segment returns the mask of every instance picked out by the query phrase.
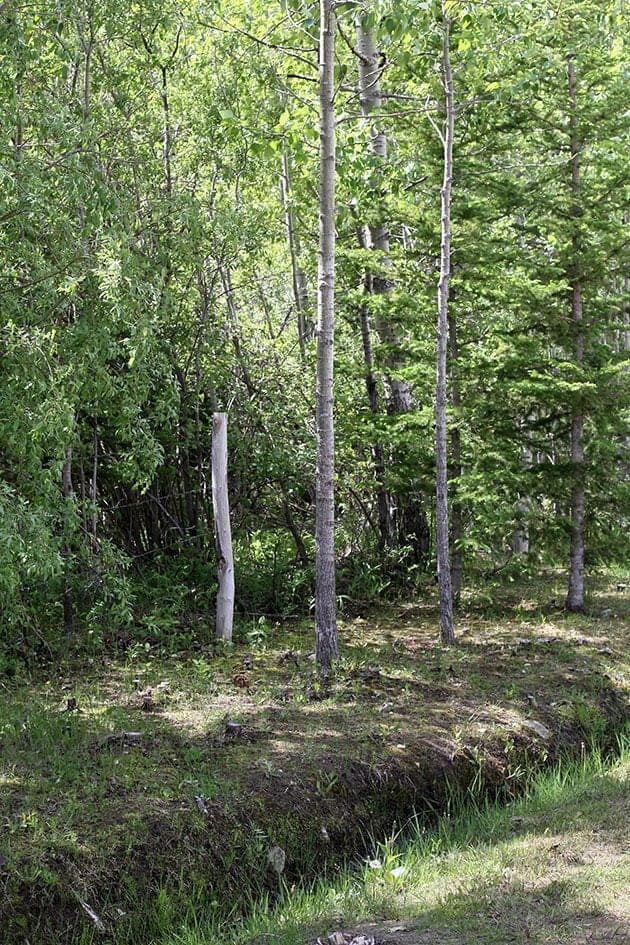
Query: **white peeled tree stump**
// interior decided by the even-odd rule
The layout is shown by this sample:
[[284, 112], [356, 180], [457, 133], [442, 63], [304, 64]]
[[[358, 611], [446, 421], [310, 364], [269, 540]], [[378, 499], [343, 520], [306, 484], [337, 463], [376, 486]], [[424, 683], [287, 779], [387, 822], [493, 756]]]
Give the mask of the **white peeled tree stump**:
[[212, 493], [215, 529], [215, 537], [218, 566], [218, 589], [216, 609], [216, 637], [228, 641], [232, 639], [235, 588], [228, 489], [227, 466], [228, 449], [227, 442], [227, 431], [228, 423], [227, 414], [216, 412], [213, 416], [212, 460]]

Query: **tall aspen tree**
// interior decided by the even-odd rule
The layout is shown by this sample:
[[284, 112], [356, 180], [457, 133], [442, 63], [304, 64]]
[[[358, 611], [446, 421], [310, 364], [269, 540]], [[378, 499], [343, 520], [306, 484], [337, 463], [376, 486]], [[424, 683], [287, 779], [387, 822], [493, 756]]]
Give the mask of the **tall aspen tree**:
[[[572, 257], [569, 275], [571, 282], [571, 314], [573, 330], [574, 357], [579, 367], [584, 361], [583, 307], [580, 266], [581, 244], [580, 236], [581, 198], [580, 148], [577, 107], [577, 83], [574, 56], [570, 55], [567, 64], [571, 161], [571, 217], [573, 224], [571, 251]], [[571, 425], [571, 461], [573, 468], [573, 482], [571, 500], [571, 529], [569, 577], [566, 610], [574, 612], [582, 611], [584, 607], [585, 494], [584, 481], [584, 405], [578, 400], [572, 408]]]
[[441, 192], [441, 257], [438, 290], [437, 355], [436, 386], [436, 529], [441, 639], [446, 644], [454, 643], [452, 588], [449, 555], [448, 469], [447, 458], [447, 351], [449, 339], [448, 309], [451, 260], [451, 200], [453, 165], [453, 143], [455, 119], [454, 91], [450, 58], [450, 20], [445, 0], [442, 5], [443, 42], [442, 49], [442, 65], [445, 102], [445, 120], [442, 138], [443, 148], [443, 182]]

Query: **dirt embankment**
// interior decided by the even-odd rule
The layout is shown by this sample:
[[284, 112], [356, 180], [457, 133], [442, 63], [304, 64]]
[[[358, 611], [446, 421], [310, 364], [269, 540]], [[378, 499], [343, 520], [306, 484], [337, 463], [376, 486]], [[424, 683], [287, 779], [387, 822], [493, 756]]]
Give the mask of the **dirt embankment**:
[[[444, 809], [449, 791], [510, 796], [518, 793], [534, 769], [570, 753], [585, 751], [592, 740], [610, 745], [628, 717], [620, 666], [624, 653], [624, 624], [608, 617], [581, 622], [525, 616], [513, 622], [473, 618], [460, 626], [460, 646], [450, 651], [434, 645], [435, 626], [430, 613], [413, 607], [378, 621], [355, 621], [344, 628], [344, 664], [327, 692], [315, 682], [306, 633], [279, 634], [260, 654], [238, 649], [228, 655], [182, 656], [176, 661], [119, 666], [112, 662], [72, 687], [73, 709], [57, 683], [32, 687], [14, 700], [10, 771], [2, 806], [7, 839], [0, 844], [0, 942], [74, 943], [81, 930], [93, 930], [101, 940], [116, 933], [138, 943], [151, 940], [145, 902], [168, 888], [169, 909], [184, 916], [192, 901], [220, 912], [223, 903], [247, 902], [277, 888], [277, 877], [269, 863], [269, 850], [279, 846], [286, 858], [284, 878], [289, 884], [316, 878], [324, 868], [364, 855], [371, 841], [401, 827], [414, 812], [430, 815]], [[191, 659], [201, 664], [191, 674]]]

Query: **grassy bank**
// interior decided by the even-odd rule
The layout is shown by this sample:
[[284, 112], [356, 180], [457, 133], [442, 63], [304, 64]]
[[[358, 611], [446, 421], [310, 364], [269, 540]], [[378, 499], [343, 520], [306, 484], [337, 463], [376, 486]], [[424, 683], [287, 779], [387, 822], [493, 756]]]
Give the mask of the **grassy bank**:
[[266, 942], [275, 945], [303, 945], [342, 929], [349, 939], [361, 933], [383, 943], [449, 945], [505, 945], [510, 942], [547, 944], [626, 941], [630, 916], [630, 901], [626, 895], [630, 884], [630, 756], [627, 739], [620, 738], [618, 756], [607, 760], [597, 749], [580, 760], [556, 766], [534, 777], [523, 797], [509, 805], [455, 801], [450, 811], [431, 828], [412, 823], [401, 838], [378, 846], [362, 869], [346, 872], [333, 883], [321, 882], [307, 892], [284, 890], [281, 902], [273, 909], [262, 907], [244, 923], [204, 924], [203, 915], [195, 927], [175, 933], [164, 930], [163, 945], [247, 945]]
[[439, 646], [435, 608], [431, 601], [346, 621], [341, 627], [342, 661], [330, 689], [322, 690], [314, 673], [310, 625], [252, 623], [241, 628], [241, 641], [234, 647], [216, 648], [208, 638], [175, 653], [158, 638], [81, 662], [71, 660], [53, 676], [36, 667], [28, 677], [0, 681], [0, 883], [0, 942], [45, 945], [110, 940], [140, 944], [158, 941], [166, 928], [246, 914], [256, 902], [277, 892], [278, 880], [268, 864], [268, 850], [279, 845], [286, 853], [285, 884], [310, 881], [366, 854], [372, 837], [385, 837], [400, 827], [413, 811], [443, 811], [449, 782], [469, 796], [516, 797], [534, 771], [567, 754], [580, 755], [584, 743], [611, 744], [626, 715], [628, 603], [623, 590], [603, 580], [594, 588], [588, 616], [566, 616], [556, 604], [562, 579], [547, 578], [465, 603], [458, 621], [459, 646], [450, 650]]

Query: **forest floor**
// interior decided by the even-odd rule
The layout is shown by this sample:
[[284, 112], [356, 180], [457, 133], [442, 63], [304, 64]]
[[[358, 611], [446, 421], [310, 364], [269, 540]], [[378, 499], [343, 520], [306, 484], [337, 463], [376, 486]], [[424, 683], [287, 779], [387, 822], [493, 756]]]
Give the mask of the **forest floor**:
[[206, 644], [169, 654], [160, 639], [78, 663], [0, 682], [0, 942], [34, 945], [114, 940], [118, 942], [170, 942], [163, 930], [199, 921], [200, 913], [218, 928], [279, 887], [267, 855], [276, 846], [286, 852], [285, 884], [311, 880], [343, 863], [358, 861], [379, 840], [406, 823], [413, 810], [431, 816], [444, 809], [455, 788], [470, 796], [516, 796], [534, 771], [571, 752], [582, 754], [591, 743], [612, 744], [627, 717], [627, 664], [630, 599], [627, 588], [605, 577], [593, 582], [587, 616], [565, 615], [562, 610], [563, 575], [551, 575], [464, 601], [457, 621], [458, 647], [449, 649], [439, 646], [435, 601], [397, 606], [341, 622], [342, 662], [328, 690], [321, 689], [315, 673], [311, 624], [251, 624], [241, 630], [245, 641], [229, 647]]

